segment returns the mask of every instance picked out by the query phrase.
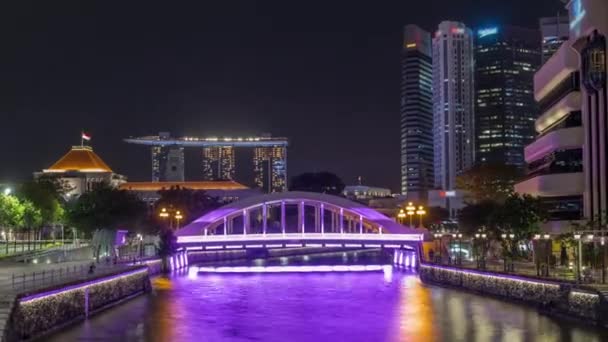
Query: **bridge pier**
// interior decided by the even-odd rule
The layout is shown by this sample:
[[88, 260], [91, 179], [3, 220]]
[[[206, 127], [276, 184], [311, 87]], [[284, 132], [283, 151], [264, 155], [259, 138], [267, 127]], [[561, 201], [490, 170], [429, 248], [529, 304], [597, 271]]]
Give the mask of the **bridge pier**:
[[399, 249], [395, 249], [394, 252], [393, 262], [395, 266], [399, 267], [410, 268], [417, 268], [418, 262], [415, 251], [409, 250]]

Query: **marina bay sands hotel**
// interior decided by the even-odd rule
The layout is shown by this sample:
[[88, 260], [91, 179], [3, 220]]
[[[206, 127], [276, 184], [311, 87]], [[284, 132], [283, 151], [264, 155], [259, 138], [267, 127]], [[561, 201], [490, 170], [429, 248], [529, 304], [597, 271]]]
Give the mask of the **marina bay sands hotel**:
[[167, 132], [162, 132], [157, 136], [138, 137], [123, 139], [128, 143], [149, 146], [151, 150], [152, 168], [152, 182], [185, 182], [185, 168], [184, 147], [202, 148], [202, 177], [204, 181], [225, 180], [235, 180], [236, 168], [235, 148], [249, 148], [253, 150], [252, 164], [253, 168], [253, 182], [255, 186], [268, 193], [285, 191], [287, 182], [287, 150], [288, 142], [286, 138], [278, 138], [267, 135], [246, 138], [188, 137], [174, 138]]

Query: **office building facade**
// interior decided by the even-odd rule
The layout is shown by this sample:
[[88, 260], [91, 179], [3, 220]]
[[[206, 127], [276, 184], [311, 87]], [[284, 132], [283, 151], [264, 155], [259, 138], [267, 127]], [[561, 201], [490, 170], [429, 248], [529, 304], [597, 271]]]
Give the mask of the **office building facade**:
[[533, 79], [541, 61], [540, 31], [510, 26], [482, 28], [476, 32], [475, 57], [475, 83], [476, 103], [475, 108], [476, 160], [477, 164], [509, 165], [524, 169], [525, 164], [524, 155], [524, 147], [535, 139], [534, 121], [538, 116], [538, 107], [534, 98]]
[[542, 44], [541, 63], [543, 64], [556, 53], [563, 43], [568, 40], [569, 34], [569, 20], [568, 15], [561, 15], [559, 14], [554, 17], [544, 17], [539, 20], [541, 34], [542, 36]]
[[549, 221], [545, 226], [546, 231], [557, 234], [571, 231], [571, 221], [590, 219], [595, 219], [599, 227], [607, 223], [605, 214], [608, 209], [608, 112], [606, 82], [608, 67], [606, 57], [606, 41], [605, 36], [608, 32], [608, 3], [602, 0], [575, 0], [568, 3], [570, 37], [539, 71], [535, 76], [535, 97], [539, 102], [542, 112], [535, 125], [539, 134], [536, 140], [525, 149], [529, 172], [529, 176], [514, 187], [517, 192], [541, 197], [550, 215]]
[[[433, 132], [434, 154], [434, 179], [435, 187], [444, 191], [452, 191], [456, 185], [456, 177], [472, 167], [475, 159], [474, 108], [474, 64], [473, 31], [460, 22], [443, 21], [439, 26], [433, 39]], [[450, 197], [446, 197], [446, 207], [450, 210], [454, 209]]]
[[413, 200], [419, 200], [426, 197], [427, 191], [433, 188], [434, 184], [433, 167], [433, 139], [432, 70], [432, 50], [430, 33], [415, 25], [407, 25], [404, 30], [404, 37], [402, 50], [401, 71], [401, 194]]

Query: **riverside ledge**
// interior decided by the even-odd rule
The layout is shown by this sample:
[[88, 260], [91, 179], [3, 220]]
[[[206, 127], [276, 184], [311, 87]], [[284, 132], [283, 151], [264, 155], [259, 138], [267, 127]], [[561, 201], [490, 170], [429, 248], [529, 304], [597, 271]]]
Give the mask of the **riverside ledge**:
[[149, 268], [145, 265], [137, 265], [109, 274], [101, 275], [84, 280], [78, 280], [38, 290], [18, 294], [14, 302], [5, 332], [4, 341], [17, 341], [39, 337], [62, 327], [87, 318], [91, 315], [148, 291], [151, 289]]
[[601, 326], [608, 327], [608, 303], [602, 294], [593, 288], [580, 286], [573, 283], [561, 282], [502, 273], [464, 269], [453, 267], [428, 264], [421, 264], [419, 270], [420, 277], [423, 282], [438, 285], [448, 286], [518, 302], [535, 307], [542, 313], [565, 318], [574, 319]]

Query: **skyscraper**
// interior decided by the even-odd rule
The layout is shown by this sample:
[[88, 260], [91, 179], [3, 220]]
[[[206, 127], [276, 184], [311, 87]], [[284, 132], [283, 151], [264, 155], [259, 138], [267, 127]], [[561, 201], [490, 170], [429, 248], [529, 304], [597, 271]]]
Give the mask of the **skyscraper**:
[[538, 116], [538, 107], [534, 98], [533, 80], [540, 63], [540, 31], [510, 26], [485, 28], [477, 31], [475, 49], [475, 91], [477, 96], [475, 111], [476, 145], [476, 162], [480, 164], [506, 164], [521, 168], [525, 165], [524, 154], [524, 147], [535, 139], [534, 121]]
[[[183, 147], [175, 145], [159, 143], [158, 145], [154, 145], [151, 150], [152, 158], [152, 181], [156, 182], [163, 181], [184, 181], [184, 154]], [[150, 138], [152, 139], [161, 141], [170, 140], [170, 132], [161, 132], [158, 136]]]
[[567, 15], [560, 15], [559, 13], [554, 17], [544, 17], [539, 20], [542, 39], [542, 56], [541, 60], [543, 64], [552, 56], [569, 37], [569, 19]]
[[202, 149], [203, 157], [203, 180], [233, 180], [235, 175], [235, 150], [233, 146], [214, 146], [212, 147], [205, 147]]
[[254, 170], [254, 181], [257, 187], [268, 193], [285, 191], [287, 183], [287, 161], [286, 154], [287, 152], [285, 147], [277, 145], [278, 146], [264, 147], [258, 147], [254, 148], [253, 164]]
[[418, 199], [426, 197], [427, 191], [433, 187], [433, 137], [432, 72], [432, 63], [431, 38], [430, 33], [415, 25], [407, 25], [404, 30], [404, 37], [402, 51], [401, 73], [402, 77], [401, 84], [401, 193], [412, 199]]
[[[456, 176], [469, 169], [474, 164], [474, 79], [473, 32], [463, 24], [458, 22], [444, 21], [439, 26], [433, 39], [433, 116], [434, 170], [435, 187], [445, 191], [452, 191], [456, 185]], [[450, 199], [446, 197], [448, 209], [453, 209], [450, 205]]]

